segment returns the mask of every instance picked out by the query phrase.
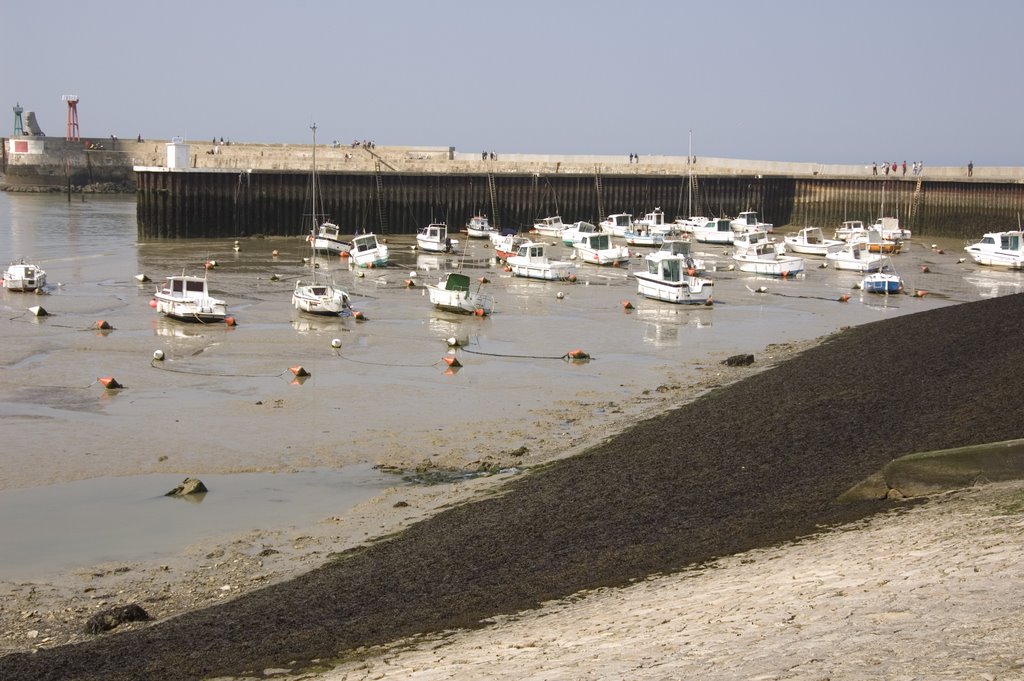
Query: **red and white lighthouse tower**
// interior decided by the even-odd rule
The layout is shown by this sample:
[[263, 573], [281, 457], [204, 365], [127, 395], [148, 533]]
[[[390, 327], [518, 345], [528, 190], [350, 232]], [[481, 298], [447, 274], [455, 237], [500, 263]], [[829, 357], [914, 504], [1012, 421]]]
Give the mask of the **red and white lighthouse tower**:
[[78, 118], [77, 109], [77, 103], [79, 99], [77, 95], [63, 95], [62, 99], [68, 104], [67, 117], [66, 140], [71, 141], [76, 141], [80, 139]]

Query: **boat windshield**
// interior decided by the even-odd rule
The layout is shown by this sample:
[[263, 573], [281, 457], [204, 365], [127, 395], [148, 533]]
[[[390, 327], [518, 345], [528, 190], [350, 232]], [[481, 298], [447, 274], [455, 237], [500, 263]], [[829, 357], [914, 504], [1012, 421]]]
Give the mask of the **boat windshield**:
[[1001, 239], [1001, 248], [1008, 250], [1020, 250], [1021, 246], [1020, 234], [1004, 234]]
[[667, 259], [661, 262], [662, 268], [662, 276], [665, 281], [676, 282], [680, 281], [681, 277], [681, 271], [680, 260], [676, 259]]

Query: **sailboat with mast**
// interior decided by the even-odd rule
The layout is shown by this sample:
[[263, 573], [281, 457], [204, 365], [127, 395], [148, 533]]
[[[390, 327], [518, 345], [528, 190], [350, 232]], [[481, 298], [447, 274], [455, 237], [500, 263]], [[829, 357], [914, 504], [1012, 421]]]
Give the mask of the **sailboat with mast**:
[[[351, 309], [350, 298], [347, 292], [327, 281], [323, 281], [320, 272], [320, 266], [316, 259], [317, 249], [312, 241], [312, 252], [310, 262], [312, 269], [311, 280], [305, 281], [301, 278], [296, 281], [292, 297], [292, 304], [297, 310], [311, 314], [337, 316], [350, 313]], [[319, 224], [318, 217], [322, 212], [319, 208], [318, 195], [318, 180], [316, 172], [316, 124], [310, 127], [313, 133], [312, 171], [311, 176], [311, 215], [313, 234], [315, 234]]]

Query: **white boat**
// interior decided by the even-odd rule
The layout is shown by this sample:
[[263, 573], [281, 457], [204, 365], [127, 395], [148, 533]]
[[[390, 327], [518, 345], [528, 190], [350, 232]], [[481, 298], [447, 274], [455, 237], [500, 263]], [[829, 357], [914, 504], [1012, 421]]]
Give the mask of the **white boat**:
[[836, 239], [826, 239], [821, 228], [811, 226], [800, 229], [796, 234], [786, 235], [783, 240], [788, 250], [796, 253], [808, 255], [824, 256], [828, 253], [837, 251], [843, 246], [843, 241]]
[[388, 246], [380, 242], [375, 233], [364, 233], [353, 237], [349, 254], [354, 264], [359, 267], [382, 267], [388, 265], [389, 255]]
[[654, 232], [645, 228], [634, 226], [634, 228], [627, 230], [624, 234], [624, 238], [627, 244], [633, 246], [646, 246], [659, 247], [665, 242], [666, 234], [661, 232]]
[[225, 301], [211, 296], [208, 289], [208, 282], [206, 277], [183, 275], [167, 276], [165, 285], [157, 290], [154, 296], [154, 306], [158, 313], [177, 320], [193, 322], [208, 323], [224, 321], [228, 315]]
[[417, 231], [416, 237], [417, 247], [423, 251], [439, 253], [443, 252], [448, 253], [454, 252], [458, 244], [458, 240], [451, 238], [448, 234], [448, 229], [446, 223], [431, 223]]
[[888, 294], [894, 294], [903, 292], [904, 288], [904, 283], [902, 278], [893, 267], [887, 257], [877, 272], [868, 273], [862, 278], [861, 285], [862, 290], [869, 293]]
[[493, 297], [480, 291], [481, 283], [475, 292], [471, 291], [469, 276], [456, 272], [447, 273], [437, 284], [431, 284], [426, 287], [432, 304], [439, 309], [462, 314], [475, 314], [479, 316], [492, 314], [494, 303]]
[[703, 227], [708, 223], [709, 219], [703, 216], [692, 216], [688, 218], [677, 218], [674, 222], [674, 230], [680, 233], [693, 235], [695, 229]]
[[552, 281], [560, 280], [565, 281], [573, 281], [576, 276], [576, 269], [574, 264], [568, 261], [552, 260], [547, 257], [547, 244], [528, 241], [520, 245], [516, 254], [507, 258], [506, 262], [511, 273], [515, 276]]
[[666, 222], [664, 212], [660, 207], [656, 207], [653, 211], [646, 214], [635, 222], [633, 231], [645, 233], [650, 232], [659, 233], [664, 235], [675, 231], [675, 222]]
[[46, 285], [46, 272], [34, 264], [25, 263], [23, 260], [17, 263], [12, 263], [5, 271], [3, 275], [3, 288], [14, 291], [27, 292], [41, 291]]
[[544, 236], [557, 237], [561, 237], [563, 231], [566, 227], [562, 220], [561, 216], [553, 216], [540, 219], [534, 223], [533, 230], [536, 233]]
[[862, 220], [848, 220], [841, 223], [841, 226], [836, 229], [834, 233], [834, 238], [843, 241], [849, 241], [855, 237], [867, 233], [867, 229]]
[[900, 228], [898, 218], [890, 217], [878, 217], [873, 225], [881, 234], [883, 239], [890, 241], [905, 241], [911, 239], [911, 230]]
[[469, 238], [487, 238], [498, 232], [497, 228], [490, 224], [487, 216], [481, 215], [476, 215], [469, 218], [466, 223], [466, 231]]
[[[346, 291], [322, 279], [320, 264], [316, 261], [317, 249], [314, 241], [310, 262], [312, 273], [309, 281], [297, 280], [292, 294], [292, 304], [297, 310], [311, 314], [339, 316], [351, 310], [350, 297]], [[318, 180], [316, 172], [316, 125], [312, 126], [313, 136], [311, 198], [311, 218], [315, 228], [317, 223], [318, 201]]]
[[727, 244], [732, 244], [734, 240], [735, 234], [728, 219], [722, 218], [709, 219], [702, 225], [693, 227], [692, 233], [695, 240], [704, 243]]
[[706, 265], [703, 259], [694, 257], [692, 253], [692, 246], [691, 242], [677, 239], [665, 240], [658, 252], [663, 252], [684, 257], [688, 270], [693, 270], [693, 274], [703, 274], [706, 270]]
[[613, 244], [611, 234], [598, 233], [585, 235], [573, 245], [577, 257], [582, 261], [599, 265], [618, 266], [629, 262], [630, 254], [627, 247]]
[[731, 225], [733, 230], [738, 233], [751, 232], [758, 232], [773, 233], [773, 224], [760, 221], [756, 211], [745, 211], [738, 214], [736, 218], [731, 221]]
[[879, 271], [883, 255], [876, 253], [871, 253], [866, 242], [846, 242], [841, 249], [833, 253], [826, 254], [826, 259], [831, 263], [835, 269], [856, 271], [864, 273]]
[[1005, 231], [999, 232], [985, 233], [980, 241], [968, 246], [964, 249], [978, 265], [1015, 269], [1024, 269], [1024, 231]]
[[578, 221], [572, 225], [563, 229], [561, 236], [562, 243], [567, 246], [572, 246], [574, 242], [584, 234], [590, 234], [601, 233], [603, 229], [588, 222], [582, 221]]
[[902, 240], [898, 239], [894, 240], [887, 240], [883, 238], [880, 231], [873, 226], [864, 230], [864, 232], [852, 235], [848, 241], [855, 243], [862, 242], [867, 243], [869, 252], [874, 253], [878, 253], [895, 254], [900, 252], [902, 248]]
[[340, 229], [338, 225], [329, 221], [326, 221], [314, 226], [308, 239], [312, 242], [313, 248], [318, 251], [338, 255], [349, 252], [351, 246], [349, 242], [343, 239], [340, 233]]
[[501, 260], [506, 260], [510, 257], [516, 255], [521, 245], [527, 242], [527, 238], [517, 234], [507, 234], [497, 239], [494, 246], [497, 257]]
[[707, 304], [712, 300], [713, 281], [693, 274], [686, 257], [666, 251], [660, 250], [645, 256], [646, 271], [639, 271], [632, 273], [638, 283], [638, 293], [648, 298], [679, 304]]
[[618, 214], [610, 214], [606, 219], [601, 221], [599, 225], [603, 231], [611, 234], [615, 236], [624, 236], [625, 231], [633, 225], [632, 214], [620, 213]]
[[734, 243], [737, 247], [732, 258], [740, 271], [764, 275], [785, 277], [797, 274], [805, 269], [804, 260], [797, 256], [790, 256], [785, 254], [783, 245], [769, 240], [766, 232], [756, 231], [745, 233], [737, 234]]

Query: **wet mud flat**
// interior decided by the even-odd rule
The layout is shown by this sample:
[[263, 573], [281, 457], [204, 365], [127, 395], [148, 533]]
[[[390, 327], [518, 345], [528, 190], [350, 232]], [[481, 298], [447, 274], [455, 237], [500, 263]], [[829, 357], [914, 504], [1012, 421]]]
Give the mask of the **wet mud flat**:
[[499, 494], [446, 509], [392, 537], [353, 550], [304, 575], [218, 605], [130, 631], [74, 645], [0, 657], [0, 677], [24, 679], [199, 678], [256, 675], [269, 668], [296, 670], [420, 632], [479, 626], [489, 618], [595, 587], [624, 585], [651, 574], [675, 571], [720, 557], [814, 533], [823, 526], [858, 518], [894, 503], [882, 501], [837, 506], [836, 497], [901, 454], [1019, 438], [1015, 420], [1006, 418], [1004, 406], [1015, 404], [1024, 373], [1020, 294], [943, 307], [850, 328], [774, 367], [641, 422], [577, 456], [558, 460], [504, 484]]

